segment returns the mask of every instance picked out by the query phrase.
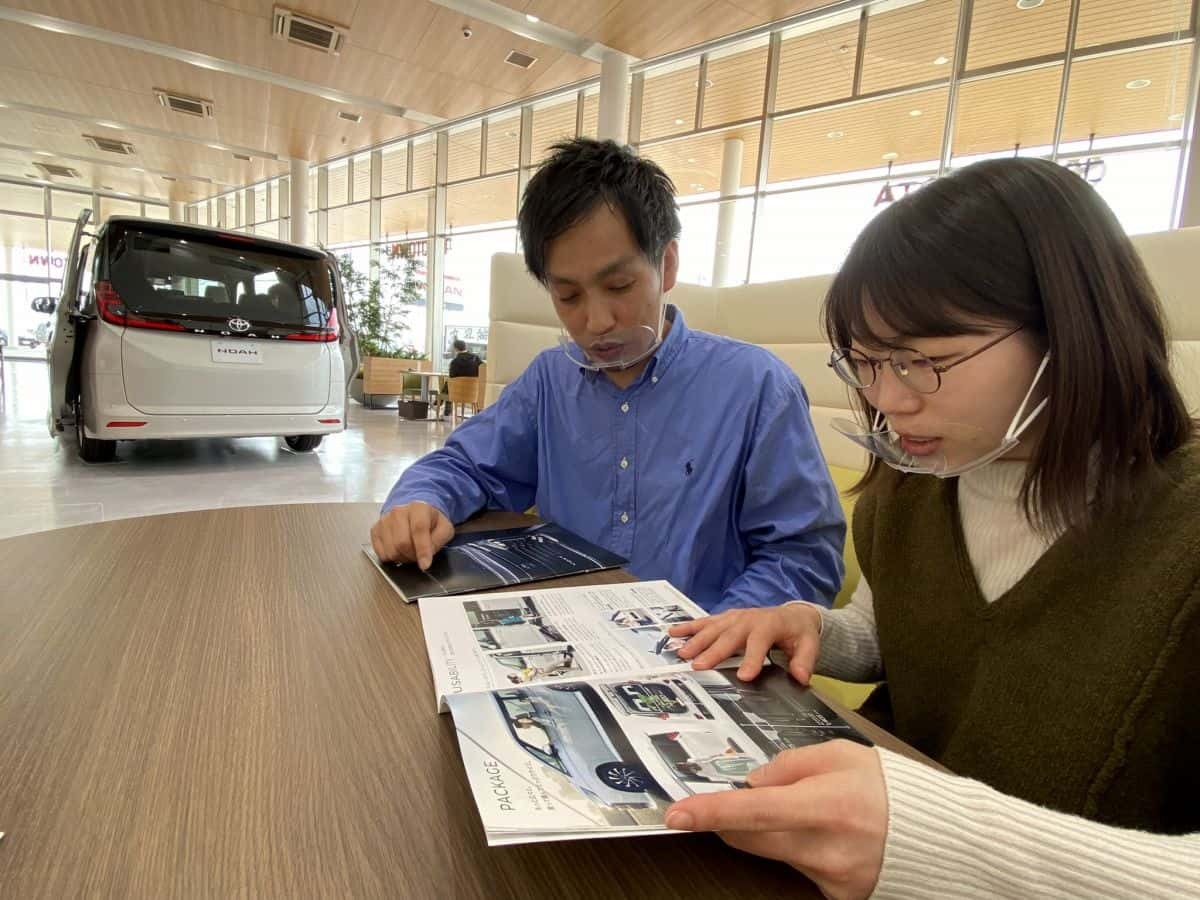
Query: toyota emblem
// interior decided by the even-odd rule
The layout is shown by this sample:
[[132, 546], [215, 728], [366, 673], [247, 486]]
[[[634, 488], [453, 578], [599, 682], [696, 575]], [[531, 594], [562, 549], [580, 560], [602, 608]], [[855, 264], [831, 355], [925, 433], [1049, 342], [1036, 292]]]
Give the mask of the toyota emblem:
[[239, 317], [236, 317], [228, 320], [228, 326], [232, 331], [240, 333], [245, 333], [252, 327], [251, 323]]

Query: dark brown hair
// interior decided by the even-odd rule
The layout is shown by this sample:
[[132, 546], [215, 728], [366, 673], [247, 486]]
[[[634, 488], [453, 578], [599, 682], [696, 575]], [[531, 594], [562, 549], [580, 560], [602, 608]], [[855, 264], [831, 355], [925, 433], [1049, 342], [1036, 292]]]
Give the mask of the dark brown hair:
[[[927, 184], [878, 215], [858, 237], [827, 295], [824, 310], [825, 326], [833, 346], [849, 346], [853, 340], [884, 344], [867, 326], [868, 310], [901, 335], [932, 337], [981, 332], [978, 321], [1021, 326], [1052, 354], [1042, 383], [1048, 387], [1049, 403], [1041, 415], [1046, 431], [1031, 460], [1021, 496], [1030, 523], [1045, 530], [1085, 527], [1107, 513], [1129, 511], [1144, 477], [1161, 475], [1161, 461], [1190, 438], [1194, 427], [1168, 366], [1168, 338], [1159, 300], [1140, 259], [1109, 207], [1088, 183], [1054, 162], [1036, 159], [1008, 159], [980, 162]], [[873, 457], [857, 491], [877, 481], [884, 465]], [[860, 394], [863, 415], [872, 416], [874, 411]], [[1088, 498], [1089, 470], [1095, 485], [1091, 505]]]

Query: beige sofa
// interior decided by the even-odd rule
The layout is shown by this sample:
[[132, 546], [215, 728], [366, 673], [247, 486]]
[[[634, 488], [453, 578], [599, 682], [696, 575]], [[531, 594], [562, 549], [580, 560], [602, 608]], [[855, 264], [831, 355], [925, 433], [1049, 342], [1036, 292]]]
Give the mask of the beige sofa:
[[[828, 368], [829, 345], [821, 330], [820, 308], [832, 274], [776, 282], [717, 288], [680, 284], [668, 296], [683, 312], [690, 328], [723, 334], [760, 345], [776, 354], [796, 372], [807, 390], [818, 438], [836, 484], [844, 491], [855, 482], [866, 461], [861, 450], [830, 428], [832, 418], [851, 416], [849, 391]], [[526, 273], [521, 256], [503, 253], [493, 257], [486, 399], [490, 404], [542, 349], [556, 345], [559, 325], [546, 291]], [[1195, 295], [1200, 282], [1200, 231], [1199, 227], [1139, 236], [1134, 239], [1167, 310], [1174, 346], [1173, 366], [1191, 410], [1200, 414], [1200, 304]], [[846, 547], [847, 578], [837, 603], [844, 603], [860, 577], [851, 544]], [[853, 704], [858, 695], [839, 691], [840, 698]], [[852, 501], [844, 496], [843, 504], [849, 519]]]

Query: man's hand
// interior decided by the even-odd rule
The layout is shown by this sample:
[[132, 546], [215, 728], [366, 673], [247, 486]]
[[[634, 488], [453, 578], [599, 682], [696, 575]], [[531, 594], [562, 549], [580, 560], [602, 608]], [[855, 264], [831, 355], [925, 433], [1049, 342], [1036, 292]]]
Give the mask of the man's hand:
[[422, 570], [428, 569], [433, 557], [455, 534], [454, 526], [441, 511], [426, 503], [416, 501], [393, 509], [381, 517], [371, 530], [371, 540], [374, 551], [381, 560], [405, 563], [416, 561]]
[[760, 673], [764, 658], [773, 646], [782, 649], [789, 658], [789, 672], [799, 683], [808, 684], [819, 654], [821, 620], [819, 611], [810, 604], [791, 603], [769, 608], [733, 610], [676, 625], [669, 629], [669, 634], [676, 637], [688, 637], [688, 642], [677, 652], [681, 659], [692, 660], [695, 670], [711, 669], [724, 660], [741, 652], [746, 656], [736, 673], [740, 679], [750, 681]]
[[716, 831], [728, 845], [761, 856], [786, 862], [813, 880], [827, 897], [846, 900], [868, 897], [875, 888], [882, 866], [888, 826], [888, 806], [884, 777], [876, 750], [840, 740], [786, 751], [749, 775], [748, 789], [699, 794], [677, 802], [667, 811], [666, 826], [689, 831]]

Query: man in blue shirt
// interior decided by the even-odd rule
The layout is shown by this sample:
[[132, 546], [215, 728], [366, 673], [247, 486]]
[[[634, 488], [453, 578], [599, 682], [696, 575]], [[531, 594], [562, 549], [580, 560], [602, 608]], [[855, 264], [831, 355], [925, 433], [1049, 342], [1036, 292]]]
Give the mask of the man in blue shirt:
[[841, 585], [845, 521], [818, 445], [801, 383], [781, 361], [760, 347], [689, 329], [681, 312], [663, 299], [676, 281], [680, 226], [671, 181], [658, 166], [613, 143], [579, 139], [560, 144], [528, 184], [518, 222], [528, 270], [548, 288], [562, 327], [560, 347], [543, 351], [492, 405], [457, 428], [444, 445], [403, 472], [371, 533], [374, 550], [384, 560], [417, 561], [424, 569], [462, 521], [484, 508], [523, 511], [536, 504], [540, 516], [630, 559], [629, 570], [642, 579], [664, 578], [711, 612], [803, 599], [828, 605]]

